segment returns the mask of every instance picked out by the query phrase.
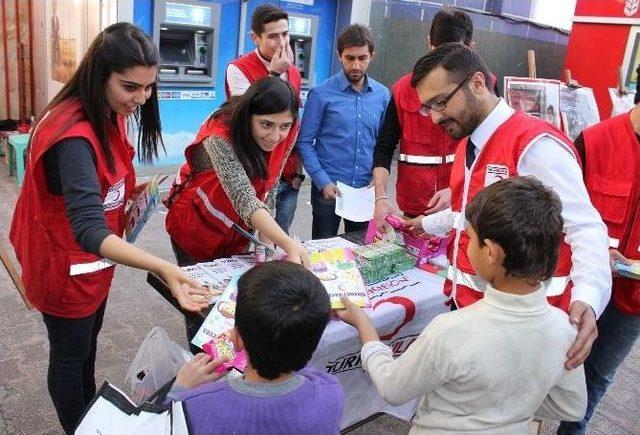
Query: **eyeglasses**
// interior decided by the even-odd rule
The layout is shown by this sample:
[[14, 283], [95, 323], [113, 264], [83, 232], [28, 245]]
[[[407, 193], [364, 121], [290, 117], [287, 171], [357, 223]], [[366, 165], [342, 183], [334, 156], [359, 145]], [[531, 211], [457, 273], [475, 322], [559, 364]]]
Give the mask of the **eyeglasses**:
[[456, 94], [473, 75], [473, 74], [467, 77], [451, 92], [445, 97], [435, 101], [430, 104], [423, 104], [421, 107], [421, 112], [428, 114], [432, 110], [436, 112], [442, 112], [446, 107], [451, 98]]

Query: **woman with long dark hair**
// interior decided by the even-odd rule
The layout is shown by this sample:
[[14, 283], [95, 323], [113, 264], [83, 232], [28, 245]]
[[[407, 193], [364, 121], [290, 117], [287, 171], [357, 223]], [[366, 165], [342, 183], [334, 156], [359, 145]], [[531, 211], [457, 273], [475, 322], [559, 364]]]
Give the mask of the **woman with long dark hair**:
[[13, 217], [10, 238], [22, 267], [22, 276], [29, 301], [42, 313], [50, 344], [48, 388], [62, 426], [67, 434], [73, 431], [84, 408], [95, 394], [94, 368], [97, 336], [101, 327], [108, 293], [116, 263], [156, 272], [165, 279], [173, 294], [185, 309], [196, 311], [206, 306], [204, 291], [175, 265], [130, 245], [122, 239], [125, 224], [124, 208], [135, 186], [135, 175], [132, 162], [135, 152], [126, 139], [125, 118], [135, 113], [138, 122], [139, 134], [137, 144], [139, 158], [147, 163], [156, 157], [161, 141], [156, 83], [158, 51], [148, 36], [130, 23], [118, 23], [108, 27], [93, 41], [74, 75], [44, 110], [31, 136], [26, 174]]
[[289, 84], [277, 78], [267, 77], [253, 83], [244, 95], [230, 100], [208, 118], [200, 129], [195, 140], [185, 151], [186, 160], [166, 202], [169, 208], [166, 224], [179, 264], [206, 261], [244, 252], [250, 241], [239, 232], [231, 229], [235, 225], [246, 231], [257, 230], [261, 239], [268, 244], [279, 246], [285, 251], [290, 261], [307, 264], [308, 257], [303, 247], [280, 229], [273, 217], [277, 184], [285, 161], [295, 142], [298, 128], [297, 116], [298, 98]]
[[[277, 187], [284, 164], [295, 142], [298, 128], [297, 114], [298, 98], [291, 86], [278, 78], [268, 77], [255, 81], [241, 97], [235, 97], [226, 103], [203, 123], [194, 141], [185, 151], [186, 160], [165, 203], [169, 209], [166, 220], [166, 229], [170, 236], [178, 264], [185, 265], [228, 256], [246, 251], [250, 241], [240, 232], [257, 230], [261, 240], [272, 247], [276, 244], [285, 251], [289, 261], [308, 265], [308, 256], [301, 244], [290, 237], [279, 227], [274, 218]], [[191, 340], [201, 322], [187, 318], [187, 335]]]

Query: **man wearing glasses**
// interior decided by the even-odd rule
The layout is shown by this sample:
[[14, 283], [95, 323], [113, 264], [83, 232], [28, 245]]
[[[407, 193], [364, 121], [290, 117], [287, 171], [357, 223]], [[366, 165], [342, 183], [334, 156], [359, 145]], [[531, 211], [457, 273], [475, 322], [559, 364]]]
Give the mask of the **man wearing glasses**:
[[[403, 214], [409, 218], [438, 211], [449, 205], [449, 179], [454, 155], [459, 140], [451, 137], [445, 129], [432, 122], [428, 113], [422, 110], [415, 88], [411, 86], [411, 71], [398, 80], [393, 86], [393, 91], [386, 113], [384, 122], [375, 145], [373, 174], [376, 196], [374, 216], [380, 231], [386, 226], [384, 218], [393, 211], [387, 191], [387, 184], [395, 151], [399, 146], [396, 192], [396, 201]], [[433, 18], [427, 39], [427, 47], [430, 51], [445, 43], [458, 42], [473, 48], [473, 22], [467, 13], [456, 8], [444, 7]], [[497, 84], [497, 79], [491, 74], [492, 81]]]
[[544, 283], [550, 303], [567, 311], [572, 322], [578, 329], [578, 337], [568, 352], [567, 369], [575, 368], [585, 360], [597, 335], [596, 318], [604, 311], [610, 296], [611, 280], [606, 229], [598, 213], [590, 203], [574, 147], [564, 134], [549, 124], [520, 112], [514, 112], [504, 101], [493, 94], [487, 85], [488, 69], [477, 54], [461, 44], [445, 44], [420, 59], [414, 68], [412, 80], [424, 109], [428, 110], [433, 122], [443, 127], [455, 138], [467, 138], [460, 143], [455, 156], [451, 176], [451, 207], [431, 215], [405, 221], [415, 229], [439, 235], [451, 232], [453, 240], [449, 255], [451, 265], [444, 292], [452, 298], [457, 307], [464, 307], [482, 298], [487, 283], [477, 276], [467, 256], [468, 237], [465, 230], [465, 207], [482, 188], [507, 177], [533, 175], [557, 193], [563, 205], [564, 237], [558, 256], [558, 266], [553, 277]]

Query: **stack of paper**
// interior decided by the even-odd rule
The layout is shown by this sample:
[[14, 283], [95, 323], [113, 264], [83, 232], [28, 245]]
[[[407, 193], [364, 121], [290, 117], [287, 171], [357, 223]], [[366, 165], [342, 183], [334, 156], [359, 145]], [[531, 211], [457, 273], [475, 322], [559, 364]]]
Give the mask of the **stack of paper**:
[[232, 278], [241, 274], [253, 266], [249, 258], [244, 258], [239, 256], [237, 257], [217, 259], [211, 262], [200, 263], [182, 268], [186, 275], [195, 280], [210, 291], [211, 295], [211, 303], [214, 303], [225, 290]]
[[302, 242], [303, 245], [308, 252], [312, 252], [323, 251], [331, 249], [342, 248], [354, 248], [360, 245], [358, 245], [341, 237], [334, 237], [332, 238], [321, 239], [313, 240], [309, 240]]

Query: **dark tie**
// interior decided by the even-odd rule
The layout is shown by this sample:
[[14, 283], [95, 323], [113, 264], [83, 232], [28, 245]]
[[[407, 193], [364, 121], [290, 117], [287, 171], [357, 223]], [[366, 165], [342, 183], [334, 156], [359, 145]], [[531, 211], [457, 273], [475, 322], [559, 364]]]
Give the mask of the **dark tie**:
[[469, 137], [466, 146], [466, 165], [469, 170], [471, 166], [475, 159], [475, 145]]

